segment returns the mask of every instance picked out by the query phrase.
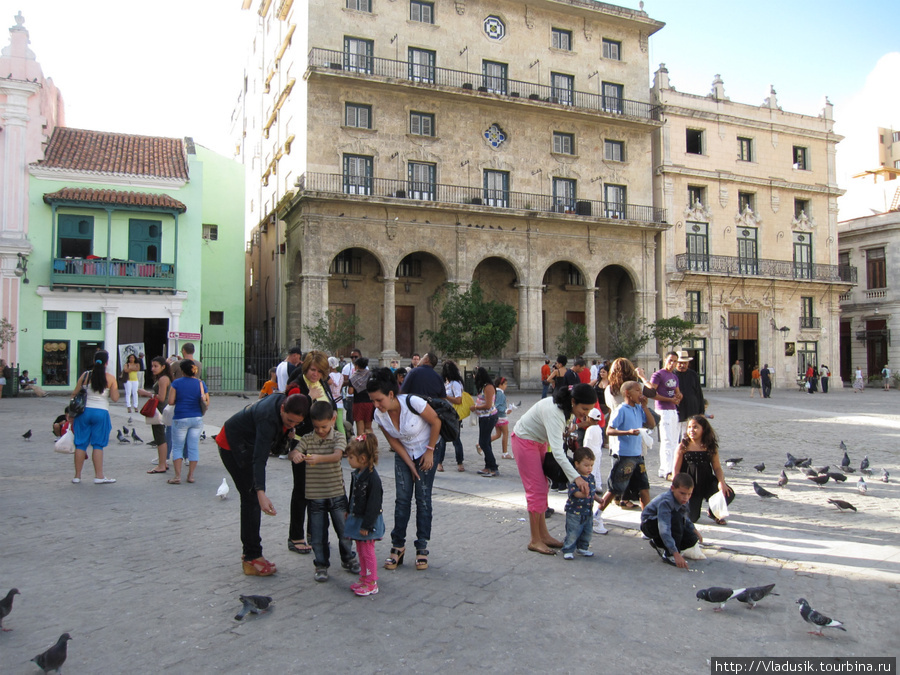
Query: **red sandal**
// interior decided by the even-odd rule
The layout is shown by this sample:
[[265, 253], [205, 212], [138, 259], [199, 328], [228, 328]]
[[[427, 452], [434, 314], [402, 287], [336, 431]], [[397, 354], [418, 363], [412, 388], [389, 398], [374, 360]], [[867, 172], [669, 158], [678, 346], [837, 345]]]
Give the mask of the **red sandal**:
[[244, 574], [250, 576], [269, 576], [274, 574], [277, 570], [276, 566], [262, 557], [252, 560], [242, 559], [242, 566]]

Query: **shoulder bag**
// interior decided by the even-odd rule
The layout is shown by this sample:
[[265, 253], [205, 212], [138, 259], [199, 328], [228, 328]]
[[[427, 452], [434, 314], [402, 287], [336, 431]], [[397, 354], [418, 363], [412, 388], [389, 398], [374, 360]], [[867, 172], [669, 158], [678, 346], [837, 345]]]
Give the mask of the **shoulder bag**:
[[[441, 422], [440, 436], [446, 441], [451, 442], [458, 439], [460, 431], [460, 419], [453, 405], [445, 399], [434, 398], [423, 396], [418, 396], [427, 402], [435, 412]], [[417, 415], [421, 414], [410, 404], [410, 395], [406, 399], [407, 406], [410, 411]]]
[[82, 386], [78, 393], [70, 399], [69, 406], [69, 412], [73, 417], [77, 417], [84, 412], [86, 405], [87, 391], [86, 386], [87, 382], [86, 377], [90, 371], [86, 371], [78, 380], [82, 382]]

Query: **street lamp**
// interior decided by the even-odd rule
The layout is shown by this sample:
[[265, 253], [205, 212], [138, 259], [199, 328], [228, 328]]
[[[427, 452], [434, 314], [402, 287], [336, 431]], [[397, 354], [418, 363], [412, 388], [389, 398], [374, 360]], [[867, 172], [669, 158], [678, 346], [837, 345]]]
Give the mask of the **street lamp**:
[[29, 280], [27, 277], [27, 256], [20, 252], [17, 253], [18, 261], [17, 265], [13, 273], [18, 277], [21, 278], [24, 284], [28, 284]]

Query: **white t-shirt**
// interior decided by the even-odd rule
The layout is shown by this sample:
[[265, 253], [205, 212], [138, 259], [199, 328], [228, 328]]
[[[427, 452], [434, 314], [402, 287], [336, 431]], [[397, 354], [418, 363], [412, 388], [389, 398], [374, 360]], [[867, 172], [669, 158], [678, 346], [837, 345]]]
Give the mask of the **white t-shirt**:
[[338, 409], [343, 409], [342, 390], [343, 379], [342, 374], [333, 371], [329, 375], [329, 383], [331, 390], [332, 396]]
[[276, 368], [276, 379], [278, 391], [284, 393], [288, 379], [288, 367], [289, 363], [286, 361], [282, 361]]
[[411, 458], [415, 460], [424, 455], [431, 436], [431, 427], [421, 414], [417, 415], [408, 409], [407, 398], [414, 409], [420, 413], [424, 411], [428, 404], [423, 398], [415, 395], [400, 394], [396, 397], [400, 405], [399, 429], [395, 427], [389, 414], [376, 409], [374, 415], [375, 420], [385, 433], [399, 440]]
[[463, 387], [461, 382], [456, 381], [449, 381], [445, 383], [445, 388], [446, 396], [449, 397], [457, 398], [462, 396]]
[[592, 382], [598, 379], [600, 366], [598, 365], [592, 365], [590, 368], [590, 377]]
[[603, 485], [604, 479], [601, 473], [601, 465], [603, 437], [602, 429], [598, 423], [586, 429], [583, 441], [583, 446], [591, 449], [594, 454], [595, 458], [592, 474], [593, 473], [597, 486]]

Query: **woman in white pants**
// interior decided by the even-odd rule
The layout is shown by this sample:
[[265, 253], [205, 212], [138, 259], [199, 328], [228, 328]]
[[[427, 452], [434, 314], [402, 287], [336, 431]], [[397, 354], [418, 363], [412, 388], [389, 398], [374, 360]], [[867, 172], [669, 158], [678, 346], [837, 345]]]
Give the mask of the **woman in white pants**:
[[125, 392], [125, 399], [128, 413], [140, 411], [140, 406], [138, 400], [138, 393], [139, 385], [138, 376], [141, 366], [135, 354], [129, 354], [123, 367], [123, 373], [125, 380], [124, 386]]

